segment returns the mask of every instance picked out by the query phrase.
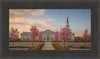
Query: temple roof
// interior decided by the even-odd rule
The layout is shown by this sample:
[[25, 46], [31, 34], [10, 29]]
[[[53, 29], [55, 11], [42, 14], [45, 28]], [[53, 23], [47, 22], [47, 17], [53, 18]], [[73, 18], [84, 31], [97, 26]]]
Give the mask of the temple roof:
[[42, 32], [50, 32], [54, 33], [54, 32], [50, 30], [46, 30]]

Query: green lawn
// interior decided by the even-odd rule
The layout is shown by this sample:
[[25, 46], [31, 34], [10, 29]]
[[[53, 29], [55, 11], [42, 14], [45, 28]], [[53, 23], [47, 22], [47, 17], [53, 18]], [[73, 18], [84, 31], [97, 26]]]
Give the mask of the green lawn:
[[[79, 42], [77, 43], [84, 42], [92, 42], [90, 41], [68, 41], [69, 44], [70, 42], [72, 43]], [[19, 42], [21, 43], [26, 42], [28, 43], [29, 42], [29, 43], [33, 41], [16, 41], [15, 40], [16, 43]], [[35, 42], [51, 42], [49, 41], [34, 41]], [[57, 42], [55, 41], [50, 41], [53, 42]], [[63, 42], [61, 41], [56, 41], [59, 42]], [[13, 41], [8, 41], [11, 42]]]

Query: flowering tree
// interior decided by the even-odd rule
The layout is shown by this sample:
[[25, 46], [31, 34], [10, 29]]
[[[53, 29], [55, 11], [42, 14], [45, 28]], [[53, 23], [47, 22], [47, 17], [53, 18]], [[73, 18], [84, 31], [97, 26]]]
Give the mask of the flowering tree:
[[13, 48], [14, 46], [14, 41], [17, 40], [18, 36], [19, 33], [17, 29], [15, 29], [11, 28], [11, 34], [10, 32], [11, 41], [13, 41]]
[[69, 30], [65, 28], [61, 28], [60, 34], [59, 38], [60, 36], [60, 40], [62, 40], [62, 41], [64, 44], [63, 44], [65, 48], [65, 41], [66, 42], [69, 40], [70, 36], [70, 30]]
[[89, 34], [88, 33], [87, 40], [90, 40], [91, 39], [91, 35]]
[[[88, 30], [85, 30], [83, 36], [84, 40], [86, 41], [91, 39], [91, 35], [89, 33], [88, 35]], [[86, 43], [85, 44], [86, 46]]]
[[32, 40], [32, 45], [33, 47], [33, 42], [37, 36], [38, 36], [39, 32], [36, 28], [35, 26], [32, 26], [31, 30], [30, 28], [31, 33], [30, 36]]
[[42, 41], [42, 32], [39, 32], [38, 39], [40, 41]]
[[89, 33], [88, 35], [88, 30], [85, 30], [83, 36], [84, 40], [86, 41], [91, 39], [91, 35]]
[[57, 30], [54, 34], [54, 38], [56, 42], [58, 41], [58, 37], [59, 37], [58, 31]]

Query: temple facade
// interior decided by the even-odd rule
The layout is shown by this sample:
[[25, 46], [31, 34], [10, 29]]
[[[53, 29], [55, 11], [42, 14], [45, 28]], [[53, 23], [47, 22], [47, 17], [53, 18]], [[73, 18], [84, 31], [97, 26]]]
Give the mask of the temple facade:
[[[50, 30], [46, 30], [42, 32], [42, 41], [54, 41], [54, 32]], [[24, 41], [32, 41], [30, 37], [30, 34], [32, 33], [28, 32], [24, 32], [22, 33], [21, 34], [21, 40]], [[35, 40], [38, 40], [38, 36], [37, 36]]]

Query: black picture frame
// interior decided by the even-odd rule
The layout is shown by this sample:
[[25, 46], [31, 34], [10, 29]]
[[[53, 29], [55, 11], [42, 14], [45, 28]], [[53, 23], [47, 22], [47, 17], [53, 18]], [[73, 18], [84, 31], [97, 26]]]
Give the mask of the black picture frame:
[[[98, 53], [98, 46], [97, 48], [98, 44], [97, 42], [98, 40], [98, 33], [97, 35], [98, 31], [98, 20], [97, 18], [98, 14], [97, 10], [98, 12], [98, 2], [61, 2], [63, 3], [57, 2], [2, 2], [2, 12], [3, 10], [2, 15], [2, 40], [3, 38], [2, 43], [2, 56], [5, 56], [3, 57], [8, 56], [8, 57], [15, 56], [22, 56], [26, 57], [24, 56], [37, 57], [46, 57], [44, 56], [52, 57], [56, 57], [54, 56], [61, 57], [69, 57], [74, 56], [72, 57], [76, 56], [74, 57], [84, 56], [88, 56], [86, 57], [91, 56], [96, 56]], [[17, 51], [9, 51], [8, 48], [9, 43], [7, 39], [9, 38], [9, 9], [43, 9], [41, 8], [46, 9], [67, 9], [65, 8], [72, 9], [91, 9], [92, 13], [91, 11], [91, 18], [92, 16], [91, 21], [91, 35], [92, 33], [91, 37], [93, 38], [91, 42], [92, 46], [92, 50], [88, 51], [82, 51], [84, 50], [80, 51], [78, 50], [74, 51], [73, 49], [73, 51], [71, 50], [67, 51], [67, 50], [60, 51], [62, 50], [52, 51], [53, 50], [49, 51], [44, 51], [46, 50], [42, 51], [40, 50], [36, 51], [38, 50], [32, 51], [19, 51], [21, 50]], [[94, 33], [96, 34], [93, 34]], [[96, 40], [93, 40], [94, 39]]]

